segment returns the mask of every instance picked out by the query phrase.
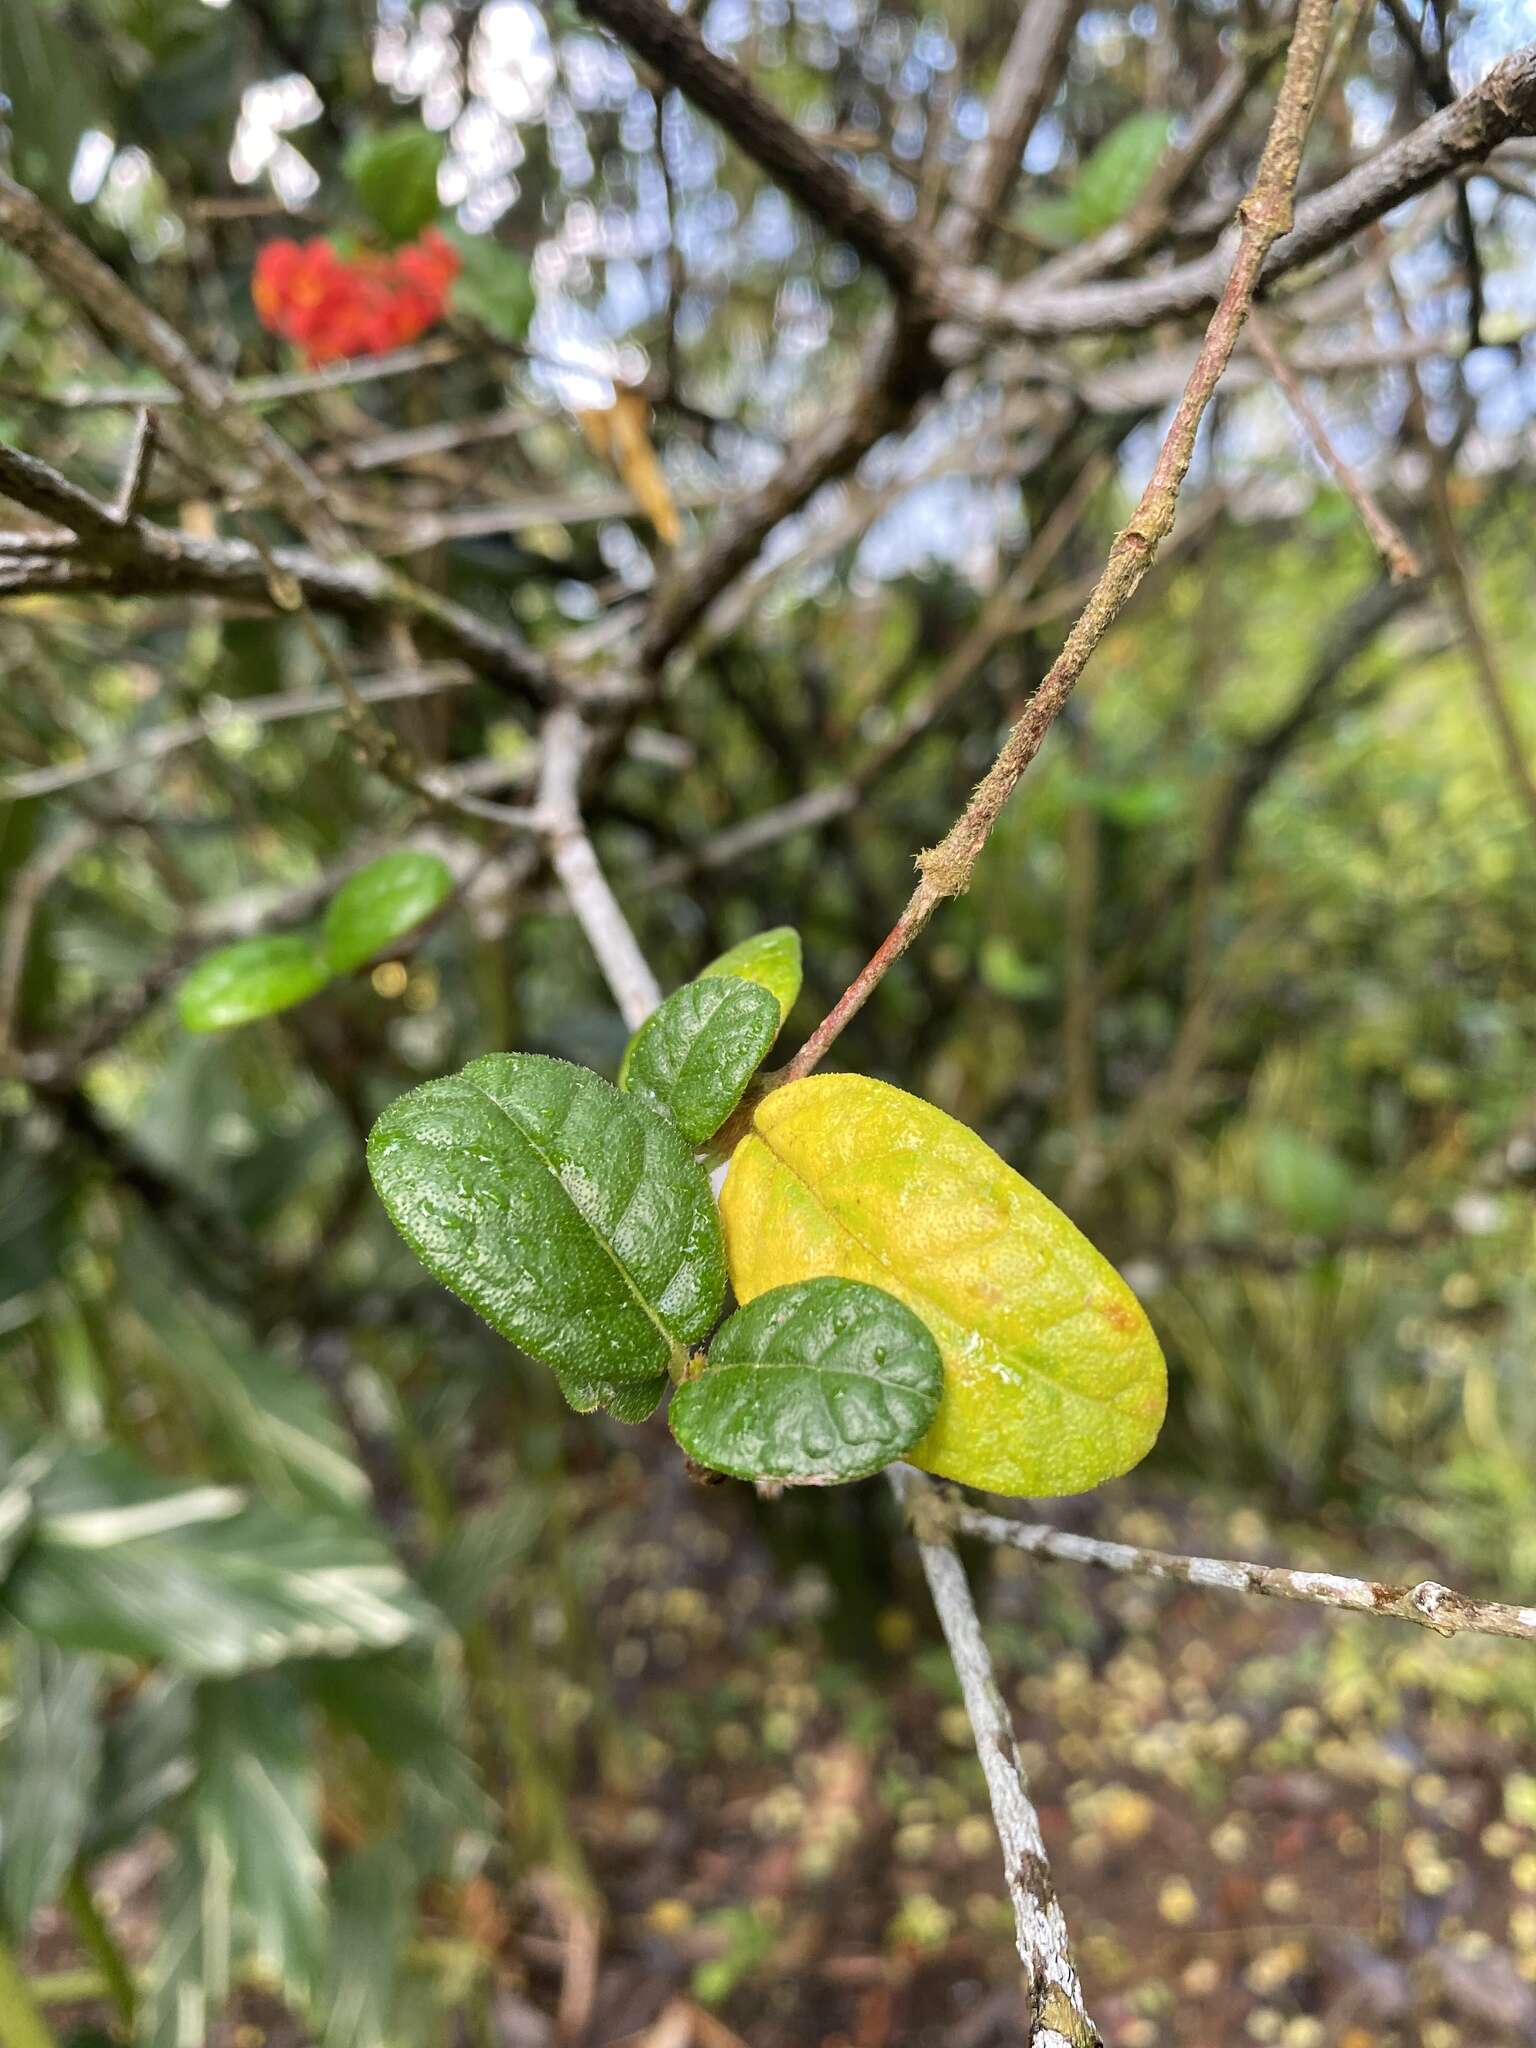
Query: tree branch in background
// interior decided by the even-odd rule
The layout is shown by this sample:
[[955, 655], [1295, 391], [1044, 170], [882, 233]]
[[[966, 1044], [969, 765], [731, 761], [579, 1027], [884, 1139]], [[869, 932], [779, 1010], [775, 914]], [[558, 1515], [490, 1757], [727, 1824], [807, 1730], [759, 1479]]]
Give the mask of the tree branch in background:
[[1266, 318], [1255, 311], [1249, 315], [1249, 342], [1281, 389], [1313, 445], [1315, 451], [1353, 505], [1393, 581], [1415, 580], [1423, 574], [1421, 562], [1399, 529], [1378, 504], [1363, 479], [1340, 455], [1321, 417], [1275, 341]]
[[381, 624], [398, 617], [414, 627], [434, 650], [463, 660], [487, 681], [537, 703], [549, 702], [566, 691], [579, 691], [598, 702], [626, 692], [614, 679], [580, 679], [560, 673], [509, 627], [495, 625], [368, 557], [335, 564], [300, 548], [273, 548], [267, 560], [250, 542], [208, 539], [159, 525], [137, 514], [123, 518], [35, 458], [0, 443], [0, 492], [74, 534], [74, 544], [24, 532], [0, 533], [0, 597], [61, 590], [130, 597], [170, 592], [206, 595], [277, 610], [269, 559], [312, 607]]
[[921, 291], [934, 262], [923, 237], [894, 220], [857, 181], [767, 99], [744, 70], [713, 52], [688, 14], [674, 14], [661, 0], [577, 0], [582, 13], [602, 24], [722, 127], [727, 135], [826, 229], [883, 272], [898, 292]]
[[0, 173], [0, 237], [28, 259], [60, 296], [86, 311], [104, 330], [163, 375], [228, 448], [253, 465], [269, 483], [277, 501], [296, 526], [328, 549], [347, 550], [347, 537], [326, 506], [324, 485], [278, 434], [243, 410], [224, 379], [204, 365], [168, 323], [148, 308], [33, 193]]
[[1084, 0], [1026, 0], [988, 104], [986, 139], [966, 157], [936, 239], [948, 255], [973, 261], [985, 247], [988, 234], [1018, 175], [1022, 156], [1036, 125], [1053, 98]]
[[[1457, 528], [1447, 456], [1435, 439], [1430, 423], [1423, 381], [1416, 359], [1408, 363], [1407, 426], [1427, 466], [1429, 513], [1440, 575], [1448, 592], [1473, 673], [1473, 680], [1502, 758], [1512, 792], [1536, 828], [1536, 775], [1507, 695], [1473, 580], [1463, 556]], [[1385, 277], [1404, 335], [1412, 336], [1413, 323], [1389, 261]]]
[[[1481, 162], [1503, 141], [1536, 133], [1536, 43], [1503, 58], [1482, 81], [1450, 106], [1325, 189], [1294, 206], [1294, 223], [1271, 247], [1260, 272], [1264, 286], [1328, 253], [1402, 202], [1468, 165]], [[1158, 275], [1124, 281], [1087, 283], [1064, 290], [1045, 288], [1031, 277], [1000, 290], [986, 274], [945, 272], [940, 285], [951, 317], [1041, 340], [1068, 334], [1149, 329], [1157, 320], [1201, 311], [1219, 298], [1227, 273], [1225, 252], [1219, 247], [1203, 257]], [[965, 340], [957, 353], [971, 354], [975, 343]]]
[[919, 856], [920, 880], [893, 931], [784, 1071], [786, 1081], [811, 1072], [889, 969], [925, 927], [939, 904], [963, 891], [998, 816], [1102, 639], [1148, 572], [1160, 543], [1170, 531], [1202, 417], [1236, 344], [1269, 252], [1291, 223], [1294, 190], [1326, 43], [1331, 0], [1302, 0], [1271, 127], [1252, 190], [1239, 209], [1240, 235], [1231, 273], [1145, 489], [1066, 643], [965, 810], [941, 844]]
[[1046, 1525], [1020, 1523], [960, 1501], [940, 1498], [935, 1504], [934, 1524], [1033, 1556], [1224, 1591], [1265, 1596], [1408, 1621], [1443, 1635], [1470, 1633], [1536, 1642], [1536, 1608], [1474, 1599], [1430, 1580], [1404, 1587], [1293, 1568], [1181, 1555], [1072, 1534]]
[[575, 712], [565, 707], [551, 714], [543, 726], [541, 776], [534, 824], [547, 849], [551, 863], [629, 1030], [637, 1030], [661, 1000], [660, 988], [604, 875], [582, 820], [579, 804], [579, 779], [588, 744], [587, 731]]
[[1008, 1707], [999, 1688], [966, 1577], [950, 1531], [950, 1510], [930, 1480], [909, 1466], [896, 1465], [887, 1474], [911, 1524], [927, 1582], [962, 1692], [1003, 1853], [1007, 1888], [1014, 1911], [1018, 1952], [1023, 1964], [1030, 2015], [1029, 2048], [1100, 2048], [1100, 2037], [1086, 2015], [1065, 1921], [1050, 1873], [1038, 1814], [1031, 1798]]

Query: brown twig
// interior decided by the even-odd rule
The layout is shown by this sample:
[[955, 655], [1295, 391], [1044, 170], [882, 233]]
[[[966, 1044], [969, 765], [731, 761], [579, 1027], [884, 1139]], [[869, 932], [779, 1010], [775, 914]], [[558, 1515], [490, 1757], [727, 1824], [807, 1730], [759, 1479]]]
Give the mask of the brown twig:
[[1402, 533], [1377, 502], [1363, 478], [1341, 456], [1316, 408], [1270, 332], [1267, 318], [1252, 310], [1247, 324], [1250, 344], [1280, 387], [1318, 455], [1356, 509], [1361, 522], [1394, 581], [1413, 581], [1423, 575], [1422, 564]]
[[781, 1079], [793, 1080], [811, 1072], [889, 969], [925, 927], [940, 903], [962, 892], [1000, 812], [1039, 748], [1103, 637], [1146, 575], [1160, 543], [1170, 530], [1202, 417], [1236, 343], [1270, 250], [1292, 224], [1294, 190], [1327, 35], [1331, 0], [1302, 0], [1270, 131], [1251, 191], [1239, 209], [1240, 233], [1231, 271], [1146, 487], [1066, 643], [965, 809], [942, 843], [919, 856], [920, 880], [891, 933], [785, 1069]]

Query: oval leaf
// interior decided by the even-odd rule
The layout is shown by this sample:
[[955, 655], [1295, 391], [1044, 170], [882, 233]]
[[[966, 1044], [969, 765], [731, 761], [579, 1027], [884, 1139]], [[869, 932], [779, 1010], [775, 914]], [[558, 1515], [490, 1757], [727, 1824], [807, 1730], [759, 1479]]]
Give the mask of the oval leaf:
[[324, 943], [332, 971], [339, 974], [351, 972], [418, 927], [453, 891], [453, 873], [437, 855], [411, 849], [402, 849], [382, 856], [352, 876], [334, 895], [325, 918]]
[[802, 987], [802, 946], [798, 932], [791, 926], [780, 926], [757, 934], [726, 951], [702, 970], [698, 979], [733, 977], [757, 984], [769, 990], [778, 1000], [781, 1022], [787, 1017]]
[[373, 1128], [367, 1154], [375, 1187], [398, 1230], [429, 1270], [511, 1342], [553, 1367], [572, 1406], [584, 1411], [603, 1404], [622, 1420], [639, 1420], [658, 1404], [670, 1369], [708, 1332], [723, 1301], [725, 1278], [720, 1230], [707, 1179], [675, 1127], [582, 1068], [538, 1055], [510, 1054], [478, 1058], [456, 1076], [427, 1083], [390, 1105]]
[[1166, 1376], [1162, 1355], [1142, 1309], [1122, 1279], [1067, 1218], [972, 1132], [931, 1105], [876, 1080], [843, 1075], [811, 1077], [774, 1091], [756, 1108], [751, 1132], [735, 1150], [721, 1200], [732, 1282], [744, 1302], [788, 1281], [829, 1274], [882, 1285], [913, 1309], [935, 1336], [945, 1364], [944, 1395], [934, 1424], [910, 1454], [913, 1462], [949, 1478], [1003, 1494], [1052, 1495], [1085, 1490], [1134, 1465], [1154, 1443], [1165, 1410]]
[[306, 934], [284, 934], [243, 940], [208, 955], [187, 974], [178, 991], [177, 1006], [181, 1022], [190, 1031], [206, 1033], [224, 1029], [285, 1010], [310, 998], [329, 982], [332, 973], [314, 940]]
[[712, 1136], [735, 1107], [777, 1036], [781, 1020], [778, 1003], [769, 991], [748, 981], [723, 978], [689, 983], [662, 1002], [635, 1034], [621, 1070], [620, 1086], [670, 1114], [685, 1137], [697, 1144]]
[[924, 1324], [891, 1293], [859, 1282], [825, 1277], [771, 1289], [732, 1316], [714, 1341], [705, 1371], [676, 1390], [667, 1419], [682, 1448], [702, 1465], [746, 1479], [768, 1477], [799, 1484], [824, 1484], [862, 1478], [903, 1455], [929, 1428], [939, 1407], [943, 1368], [937, 1345]]
[[408, 241], [434, 220], [438, 210], [438, 174], [444, 151], [443, 137], [413, 122], [400, 122], [380, 132], [358, 136], [345, 151], [343, 170], [362, 208], [382, 231], [394, 241]]

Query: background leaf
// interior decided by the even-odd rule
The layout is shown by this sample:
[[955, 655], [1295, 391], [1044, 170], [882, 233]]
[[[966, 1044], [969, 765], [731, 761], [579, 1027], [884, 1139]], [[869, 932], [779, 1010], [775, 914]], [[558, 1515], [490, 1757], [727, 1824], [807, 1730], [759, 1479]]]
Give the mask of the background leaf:
[[92, 1812], [100, 1754], [97, 1703], [101, 1671], [97, 1659], [66, 1653], [22, 1634], [11, 1641], [11, 1664], [15, 1717], [0, 1755], [0, 1903], [10, 1935], [22, 1940], [36, 1911], [53, 1901], [75, 1858]]
[[798, 1484], [825, 1484], [864, 1477], [906, 1453], [933, 1421], [941, 1398], [943, 1370], [938, 1347], [918, 1317], [888, 1292], [859, 1282], [824, 1277], [771, 1289], [732, 1316], [713, 1341], [704, 1372], [680, 1385], [669, 1407], [668, 1422], [682, 1448], [699, 1463], [744, 1479], [771, 1477]]
[[712, 1136], [733, 1110], [777, 1037], [781, 1016], [778, 1000], [767, 988], [730, 976], [687, 983], [662, 1002], [636, 1033], [622, 1069], [622, 1086], [670, 1115], [686, 1138], [697, 1145]]
[[158, 1480], [114, 1448], [62, 1453], [39, 1488], [33, 1533], [6, 1586], [7, 1603], [22, 1625], [63, 1646], [161, 1662], [186, 1673], [213, 1677], [266, 1668], [292, 1657], [347, 1656], [430, 1636], [441, 1624], [379, 1539], [365, 1528], [312, 1514], [288, 1517], [222, 1487], [180, 1487]]
[[452, 287], [450, 303], [454, 312], [478, 321], [495, 339], [516, 344], [526, 337], [537, 303], [530, 267], [524, 257], [487, 234], [472, 234], [450, 225], [446, 233], [461, 258], [461, 270]]
[[202, 1033], [218, 1031], [286, 1010], [310, 998], [328, 983], [331, 972], [313, 939], [301, 934], [283, 934], [243, 940], [212, 953], [197, 964], [181, 983], [177, 998], [178, 1014], [186, 1030]]
[[286, 1676], [243, 1677], [238, 1683], [208, 1684], [200, 1689], [197, 1735], [198, 1776], [192, 1803], [204, 1865], [229, 1869], [231, 1900], [241, 1943], [290, 1993], [310, 1987], [324, 1951], [326, 1871], [319, 1850], [319, 1795], [302, 1701]]
[[443, 156], [443, 138], [415, 122], [402, 122], [380, 131], [359, 136], [348, 148], [344, 161], [345, 173], [362, 208], [378, 228], [394, 242], [410, 241], [435, 219], [438, 209], [438, 172]]
[[376, 1123], [369, 1144], [369, 1170], [390, 1217], [425, 1266], [505, 1336], [555, 1369], [568, 1399], [579, 1410], [605, 1404], [623, 1419], [638, 1419], [659, 1401], [670, 1365], [708, 1332], [723, 1298], [725, 1278], [718, 1221], [706, 1178], [674, 1127], [585, 1070], [537, 1055], [484, 1056], [455, 1077], [427, 1083], [394, 1103]]
[[324, 922], [324, 949], [333, 973], [350, 973], [414, 930], [453, 892], [453, 873], [437, 855], [404, 847], [379, 858], [348, 879], [332, 898]]
[[934, 1335], [944, 1359], [945, 1391], [934, 1425], [910, 1454], [914, 1463], [959, 1481], [1001, 1493], [1049, 1495], [1081, 1491], [1136, 1464], [1157, 1437], [1167, 1396], [1164, 1360], [1143, 1311], [1124, 1281], [1061, 1212], [964, 1126], [913, 1095], [864, 1077], [832, 1074], [795, 1082], [766, 1096], [732, 1159], [721, 1201], [733, 1286], [744, 1303], [788, 1281], [829, 1273], [884, 1286], [913, 1309]]

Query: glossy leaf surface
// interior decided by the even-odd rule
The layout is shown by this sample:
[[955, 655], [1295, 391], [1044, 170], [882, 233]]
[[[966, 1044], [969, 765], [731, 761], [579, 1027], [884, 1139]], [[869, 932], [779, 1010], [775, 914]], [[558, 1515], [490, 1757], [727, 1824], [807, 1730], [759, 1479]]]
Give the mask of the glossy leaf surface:
[[786, 1018], [800, 991], [803, 976], [801, 940], [797, 931], [791, 926], [779, 926], [753, 936], [726, 951], [702, 970], [699, 979], [727, 976], [753, 982], [769, 990], [778, 1001], [781, 1021]]
[[194, 966], [179, 986], [177, 1006], [181, 1023], [189, 1031], [205, 1033], [225, 1029], [286, 1010], [310, 998], [330, 981], [332, 972], [315, 941], [305, 934], [281, 934], [243, 940], [210, 954]]
[[622, 1420], [641, 1420], [660, 1400], [669, 1368], [708, 1332], [724, 1298], [725, 1274], [719, 1223], [706, 1177], [674, 1126], [585, 1069], [539, 1055], [486, 1055], [452, 1077], [427, 1083], [394, 1103], [377, 1122], [369, 1142], [369, 1170], [390, 1217], [425, 1266], [505, 1337], [556, 1370], [570, 1404], [583, 1411], [603, 1404]]
[[860, 1282], [822, 1278], [771, 1289], [734, 1314], [714, 1340], [705, 1371], [678, 1388], [669, 1410], [669, 1423], [682, 1449], [705, 1466], [743, 1478], [769, 1477], [800, 1484], [825, 1484], [864, 1477], [904, 1454], [931, 1425], [939, 1405], [943, 1369], [938, 1347], [922, 1322], [892, 1294]]
[[861, 1076], [811, 1076], [768, 1095], [733, 1158], [721, 1201], [733, 1285], [744, 1302], [789, 1281], [830, 1274], [884, 1286], [914, 1310], [935, 1336], [944, 1360], [945, 1392], [934, 1424], [910, 1454], [913, 1462], [958, 1481], [1007, 1494], [1053, 1495], [1085, 1490], [1137, 1463], [1154, 1442], [1165, 1409], [1166, 1383], [1163, 1357], [1143, 1311], [1124, 1281], [1063, 1214], [964, 1126], [915, 1096]]
[[453, 873], [437, 855], [404, 847], [373, 862], [349, 878], [330, 901], [324, 924], [324, 948], [333, 973], [349, 973], [415, 930], [453, 891]]
[[669, 1114], [688, 1141], [697, 1144], [712, 1136], [736, 1106], [778, 1034], [782, 1014], [772, 992], [750, 981], [725, 977], [688, 983], [663, 1001], [636, 1033], [625, 1062], [621, 1085]]

